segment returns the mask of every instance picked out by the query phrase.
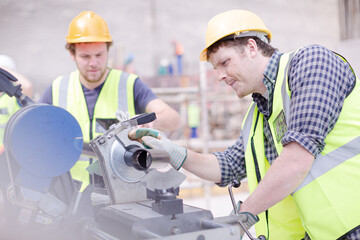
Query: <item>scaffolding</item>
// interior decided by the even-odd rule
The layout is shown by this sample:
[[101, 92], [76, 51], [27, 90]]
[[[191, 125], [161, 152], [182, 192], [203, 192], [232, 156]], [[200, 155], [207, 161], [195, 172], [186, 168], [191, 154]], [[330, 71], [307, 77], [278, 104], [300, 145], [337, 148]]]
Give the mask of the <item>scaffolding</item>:
[[[168, 133], [169, 138], [177, 144], [197, 152], [204, 153], [209, 153], [217, 151], [222, 151], [234, 144], [240, 134], [241, 124], [248, 107], [251, 101], [250, 98], [239, 99], [233, 91], [224, 84], [216, 83], [216, 77], [212, 71], [206, 71], [205, 63], [201, 62], [199, 68], [199, 76], [189, 77], [167, 78], [162, 81], [163, 85], [176, 85], [176, 80], [179, 86], [156, 87], [151, 88], [158, 97], [179, 111], [182, 121], [182, 125], [180, 129], [174, 132]], [[180, 170], [188, 177], [182, 186], [182, 192], [185, 197], [203, 197], [208, 200], [214, 194], [228, 194], [210, 182], [200, 179], [184, 170]], [[190, 103], [196, 103], [200, 109], [200, 121], [198, 137], [194, 138], [190, 136], [188, 122], [188, 109]], [[206, 201], [206, 208], [211, 209], [210, 201]]]

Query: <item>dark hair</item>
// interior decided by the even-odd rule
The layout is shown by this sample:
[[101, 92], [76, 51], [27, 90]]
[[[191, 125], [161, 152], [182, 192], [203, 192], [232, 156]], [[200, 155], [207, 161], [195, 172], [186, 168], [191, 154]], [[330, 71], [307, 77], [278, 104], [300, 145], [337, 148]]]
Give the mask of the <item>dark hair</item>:
[[[70, 51], [70, 53], [74, 55], [75, 53], [75, 43], [67, 43], [65, 46], [66, 49]], [[106, 42], [107, 44], [107, 50], [109, 50], [110, 46], [114, 43], [112, 42]]]
[[237, 47], [241, 48], [242, 51], [244, 49], [243, 48], [247, 43], [249, 39], [254, 39], [258, 47], [264, 56], [269, 57], [271, 57], [274, 52], [278, 50], [277, 49], [268, 44], [256, 37], [239, 37], [235, 39], [224, 40], [220, 40], [216, 42], [207, 49], [207, 59], [209, 59], [210, 54], [217, 52], [220, 47]]

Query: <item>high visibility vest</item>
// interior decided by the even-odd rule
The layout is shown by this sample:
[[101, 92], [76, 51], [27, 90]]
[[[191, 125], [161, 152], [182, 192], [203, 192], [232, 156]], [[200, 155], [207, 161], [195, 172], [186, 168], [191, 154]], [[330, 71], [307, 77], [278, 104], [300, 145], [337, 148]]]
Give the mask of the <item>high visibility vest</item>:
[[[254, 191], [260, 181], [264, 176], [270, 166], [270, 165], [265, 156], [263, 127], [264, 121], [263, 114], [260, 113], [257, 108], [254, 102], [250, 107], [244, 121], [242, 129], [244, 141], [246, 166], [249, 189], [250, 193]], [[258, 215], [260, 220], [255, 224], [255, 228], [257, 235], [262, 235], [266, 236], [268, 240], [286, 239], [297, 240], [304, 238], [305, 232], [294, 201], [292, 197], [288, 196], [280, 202], [270, 208], [266, 211]]]
[[[53, 105], [59, 106], [70, 112], [77, 120], [82, 130], [83, 136], [83, 142], [88, 143], [92, 139], [102, 134], [105, 129], [95, 120], [100, 119], [116, 119], [116, 112], [118, 109], [129, 112], [130, 117], [135, 115], [134, 94], [134, 83], [137, 77], [137, 75], [124, 72], [119, 70], [111, 69], [100, 92], [94, 108], [93, 119], [89, 117], [87, 105], [81, 84], [79, 78], [79, 71], [75, 71], [66, 77], [59, 77], [53, 82], [52, 87]], [[82, 181], [82, 185], [81, 192], [89, 183], [89, 174], [86, 169], [88, 167], [90, 159], [82, 156], [77, 162], [71, 170], [72, 178]]]
[[14, 113], [22, 107], [18, 104], [16, 97], [10, 97], [4, 93], [0, 97], [0, 147], [4, 146], [3, 145], [3, 141], [5, 128], [7, 122]]
[[[346, 98], [340, 115], [333, 129], [325, 138], [325, 148], [315, 160], [308, 175], [296, 190], [284, 200], [294, 201], [297, 208], [304, 228], [312, 239], [337, 239], [356, 227], [360, 225], [360, 206], [359, 202], [360, 196], [360, 177], [359, 173], [360, 167], [360, 107], [358, 103], [360, 99], [360, 89], [357, 77], [354, 89]], [[272, 114], [268, 121], [277, 152], [281, 154], [282, 148], [281, 139], [286, 131], [289, 120], [290, 101], [291, 93], [288, 85], [287, 76], [289, 64], [295, 52], [281, 56], [274, 92]], [[247, 142], [247, 169], [249, 175], [256, 168], [248, 169], [248, 165], [254, 165], [252, 156], [255, 151], [259, 165], [266, 165], [265, 170], [269, 167], [265, 157], [263, 142], [263, 116], [253, 104], [248, 112], [243, 131]], [[290, 210], [280, 202], [273, 207], [279, 206], [279, 211], [283, 213]], [[268, 211], [270, 237], [272, 232], [271, 217], [271, 207]], [[279, 224], [281, 231], [287, 231], [288, 226]], [[263, 221], [259, 231], [265, 231], [265, 225]], [[255, 146], [251, 152], [251, 139], [253, 139]], [[287, 238], [277, 235], [283, 239], [298, 239], [296, 238]], [[292, 218], [296, 218], [294, 212]]]

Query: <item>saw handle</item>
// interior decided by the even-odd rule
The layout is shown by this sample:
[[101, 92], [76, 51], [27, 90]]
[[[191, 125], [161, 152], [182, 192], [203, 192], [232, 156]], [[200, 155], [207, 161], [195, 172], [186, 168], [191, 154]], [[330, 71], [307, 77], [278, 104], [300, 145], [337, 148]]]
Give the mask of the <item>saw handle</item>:
[[16, 95], [21, 96], [18, 94], [21, 94], [21, 85], [15, 85], [12, 83], [17, 81], [17, 80], [13, 75], [1, 68], [0, 69], [0, 90], [1, 92], [5, 92], [7, 94], [11, 97], [15, 95], [16, 97]]
[[140, 115], [133, 118], [132, 119], [136, 120], [137, 124], [137, 125], [141, 125], [152, 122], [152, 121], [156, 120], [156, 115], [153, 111], [152, 113], [145, 113]]
[[0, 92], [4, 92], [9, 96], [11, 97], [15, 96], [19, 101], [22, 106], [25, 106], [30, 105], [34, 103], [33, 100], [32, 100], [21, 92], [21, 84], [17, 85], [12, 84], [17, 81], [17, 78], [13, 76], [13, 75], [1, 68], [0, 69]]

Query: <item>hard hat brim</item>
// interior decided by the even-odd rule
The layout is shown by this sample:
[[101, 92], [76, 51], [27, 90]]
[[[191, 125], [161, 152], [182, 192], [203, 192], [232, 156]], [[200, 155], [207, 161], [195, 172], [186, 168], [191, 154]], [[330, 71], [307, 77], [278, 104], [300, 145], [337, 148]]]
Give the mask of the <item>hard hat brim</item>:
[[77, 43], [94, 42], [112, 42], [112, 40], [111, 36], [110, 36], [106, 38], [100, 38], [96, 37], [98, 38], [86, 37], [82, 37], [75, 39], [72, 38], [72, 40], [68, 35], [66, 38], [66, 42], [69, 43]]

